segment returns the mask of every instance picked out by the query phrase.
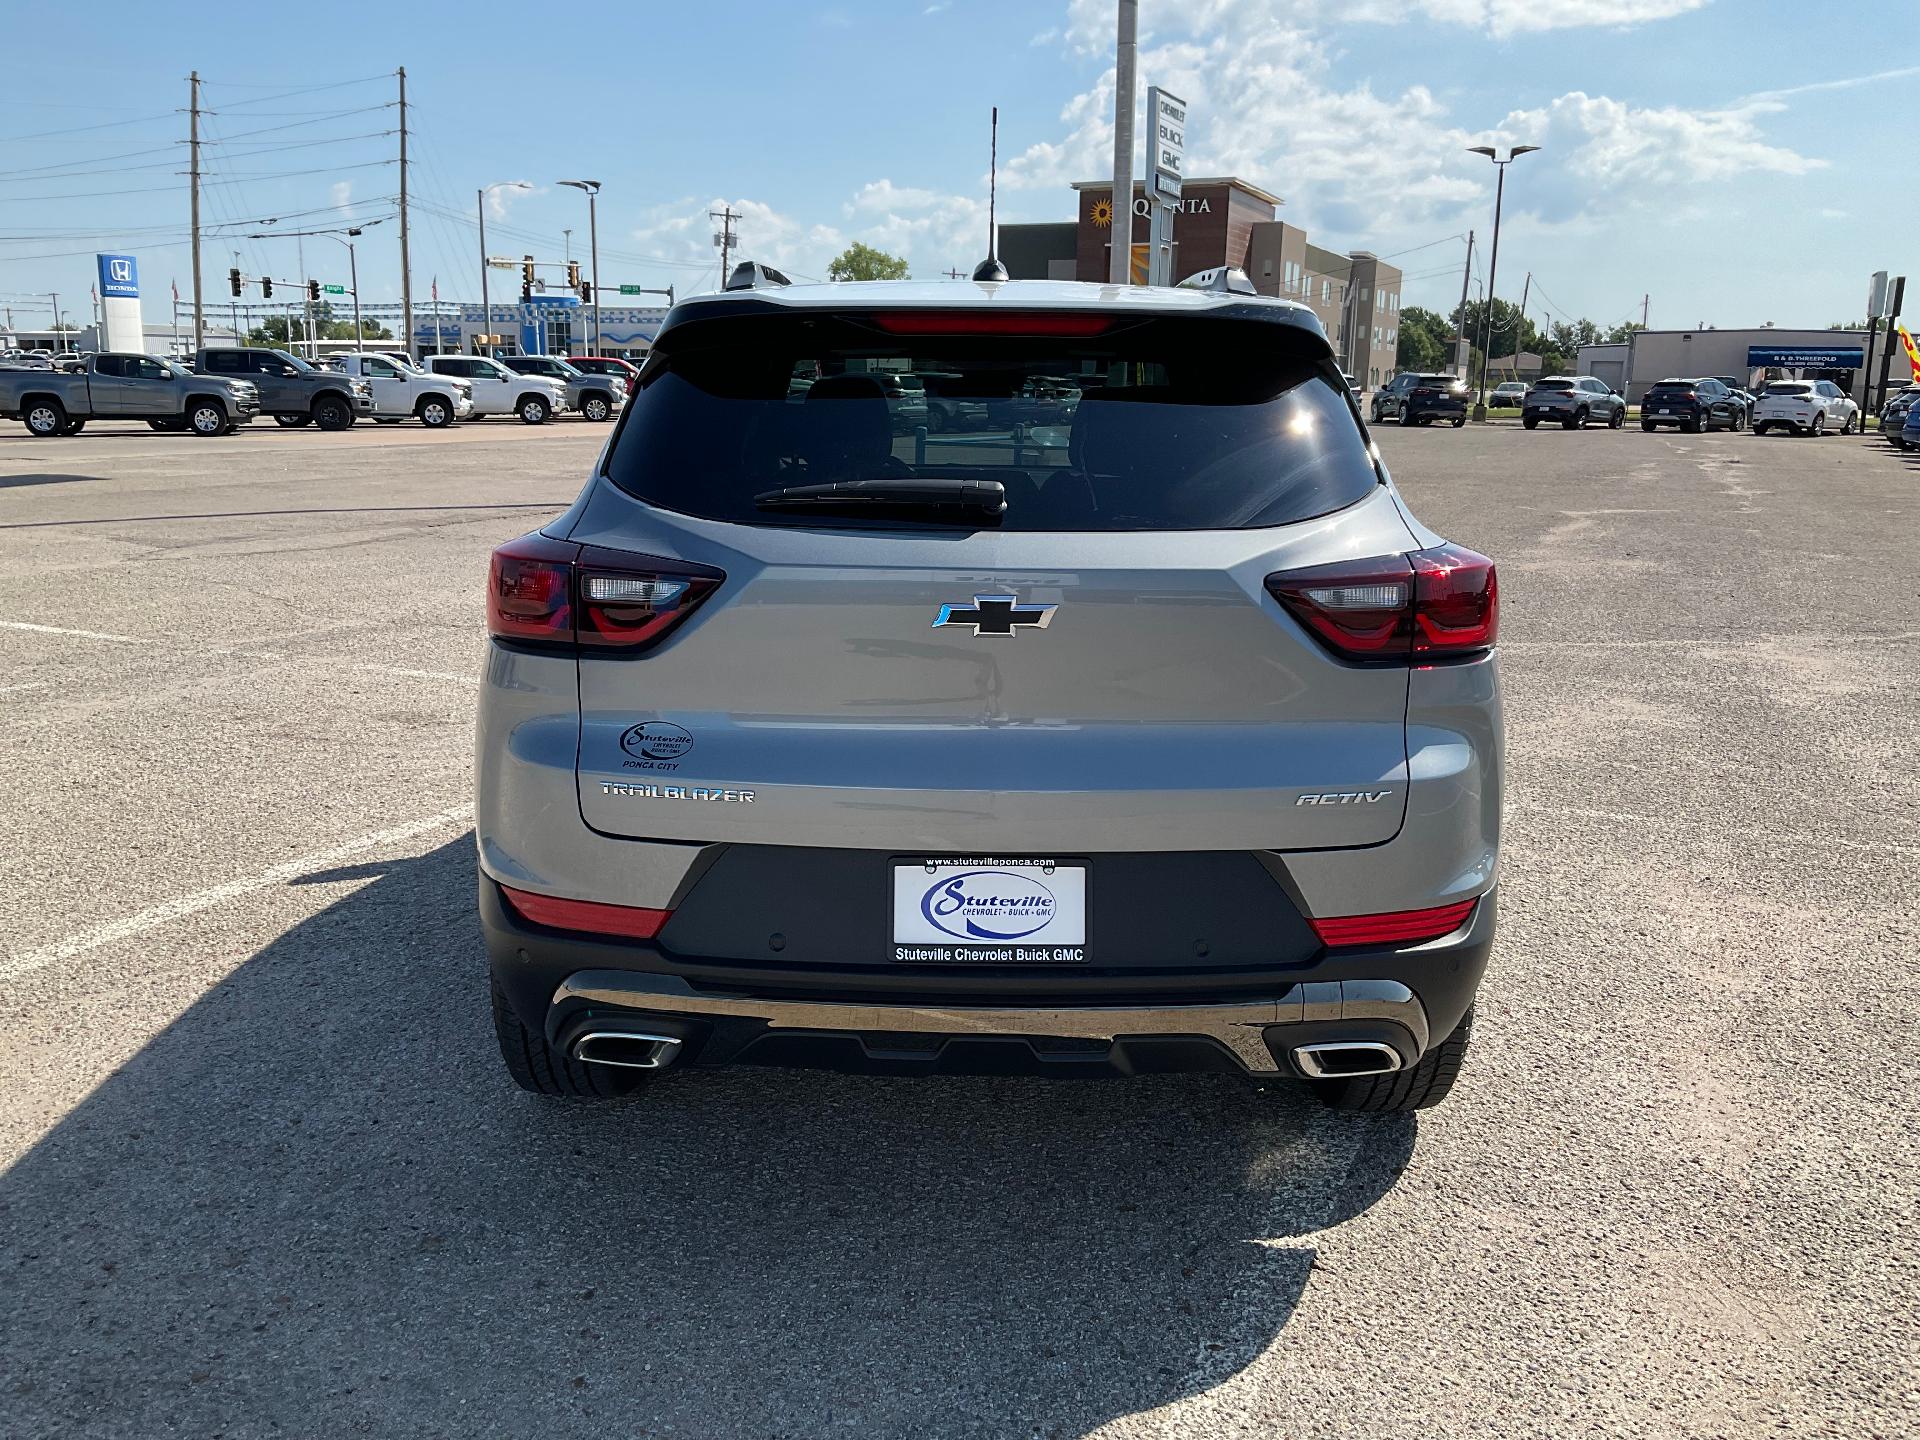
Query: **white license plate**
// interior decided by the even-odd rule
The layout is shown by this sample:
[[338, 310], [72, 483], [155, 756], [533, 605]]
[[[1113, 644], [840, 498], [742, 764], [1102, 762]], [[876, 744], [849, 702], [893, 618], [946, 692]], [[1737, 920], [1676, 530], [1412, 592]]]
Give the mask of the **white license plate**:
[[1081, 964], [1088, 960], [1086, 917], [1087, 869], [1083, 866], [1057, 864], [1049, 860], [984, 857], [897, 863], [893, 869], [891, 932], [895, 962], [930, 964]]
[[1670, 415], [1674, 412], [1668, 408], [1661, 408], [1654, 411], [1658, 415]]

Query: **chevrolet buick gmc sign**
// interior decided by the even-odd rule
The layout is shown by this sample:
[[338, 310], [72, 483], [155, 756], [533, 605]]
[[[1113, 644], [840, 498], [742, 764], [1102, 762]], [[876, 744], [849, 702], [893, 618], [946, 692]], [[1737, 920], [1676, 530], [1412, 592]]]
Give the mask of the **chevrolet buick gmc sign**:
[[118, 297], [139, 298], [136, 259], [130, 255], [97, 254], [99, 295], [104, 298]]

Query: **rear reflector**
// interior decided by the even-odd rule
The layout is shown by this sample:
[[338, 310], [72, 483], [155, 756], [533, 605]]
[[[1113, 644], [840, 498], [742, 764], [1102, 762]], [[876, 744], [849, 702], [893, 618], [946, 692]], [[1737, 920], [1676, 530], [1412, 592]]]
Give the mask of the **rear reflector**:
[[1007, 312], [955, 310], [918, 312], [908, 311], [878, 313], [869, 318], [875, 326], [888, 333], [902, 335], [965, 335], [1087, 337], [1103, 334], [1112, 327], [1113, 317], [1095, 313], [1053, 312]]
[[500, 889], [513, 910], [528, 921], [553, 928], [592, 934], [638, 939], [653, 939], [673, 913], [669, 910], [631, 907], [566, 899], [526, 892], [502, 885]]
[[1309, 921], [1322, 942], [1329, 947], [1367, 945], [1402, 944], [1431, 940], [1453, 932], [1466, 922], [1477, 901], [1472, 899], [1446, 906], [1412, 911], [1315, 919]]

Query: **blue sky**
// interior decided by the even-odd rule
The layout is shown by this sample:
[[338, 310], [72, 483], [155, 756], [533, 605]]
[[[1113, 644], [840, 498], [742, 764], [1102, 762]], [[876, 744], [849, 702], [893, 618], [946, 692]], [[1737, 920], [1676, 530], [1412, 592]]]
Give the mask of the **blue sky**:
[[[488, 248], [558, 260], [570, 226], [574, 255], [586, 253], [586, 202], [559, 179], [599, 178], [602, 282], [711, 289], [718, 272], [707, 209], [733, 204], [744, 253], [813, 277], [852, 238], [907, 254], [919, 276], [971, 265], [985, 251], [987, 107], [1001, 107], [1001, 220], [1070, 219], [1069, 182], [1110, 168], [1112, 0], [921, 0], [568, 7], [335, 3], [243, 8], [216, 24], [183, 24], [169, 7], [109, 3], [11, 6], [8, 31], [33, 43], [16, 57], [0, 117], [0, 298], [21, 326], [47, 323], [49, 290], [84, 323], [95, 249], [137, 253], [149, 320], [165, 321], [169, 280], [190, 294], [184, 140], [187, 72], [199, 69], [211, 111], [203, 222], [223, 229], [202, 250], [208, 304], [225, 309], [228, 266], [289, 280], [301, 274], [294, 242], [246, 240], [259, 219], [315, 230], [392, 214], [396, 183], [392, 69], [405, 64], [414, 108], [415, 296], [477, 298], [476, 187], [522, 179], [533, 189], [495, 193]], [[1445, 310], [1458, 296], [1464, 231], [1491, 226], [1492, 169], [1468, 144], [1541, 144], [1510, 172], [1498, 291], [1511, 299], [1531, 271], [1535, 318], [1635, 319], [1647, 293], [1654, 325], [1816, 325], [1860, 317], [1871, 270], [1915, 271], [1914, 204], [1895, 155], [1919, 77], [1910, 2], [1815, 6], [1782, 0], [1142, 0], [1141, 87], [1157, 79], [1191, 101], [1190, 173], [1236, 173], [1284, 197], [1283, 215], [1320, 243], [1393, 255], [1408, 273], [1407, 302]], [[396, 226], [388, 219], [359, 242], [366, 301], [399, 297]], [[306, 274], [344, 284], [345, 250], [320, 237], [304, 241]]]

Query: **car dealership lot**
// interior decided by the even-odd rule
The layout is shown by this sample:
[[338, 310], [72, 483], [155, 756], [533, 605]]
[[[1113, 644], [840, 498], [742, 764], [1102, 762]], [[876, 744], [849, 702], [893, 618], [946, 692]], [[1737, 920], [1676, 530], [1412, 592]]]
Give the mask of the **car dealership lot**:
[[452, 429], [248, 430], [216, 441], [105, 426], [53, 441], [0, 425], [0, 945], [0, 1268], [10, 1296], [0, 1355], [7, 1433], [929, 1435], [1906, 1434], [1920, 1426], [1912, 1067], [1920, 855], [1913, 780], [1917, 460], [1860, 439], [1382, 427], [1379, 442], [1423, 520], [1500, 561], [1510, 754], [1502, 929], [1467, 1070], [1448, 1105], [1415, 1118], [1340, 1115], [1220, 1079], [903, 1081], [767, 1071], [672, 1074], [637, 1102], [572, 1108], [522, 1096], [501, 1075], [488, 1028], [468, 826], [473, 689], [486, 552], [569, 504], [608, 429], [490, 421]]

